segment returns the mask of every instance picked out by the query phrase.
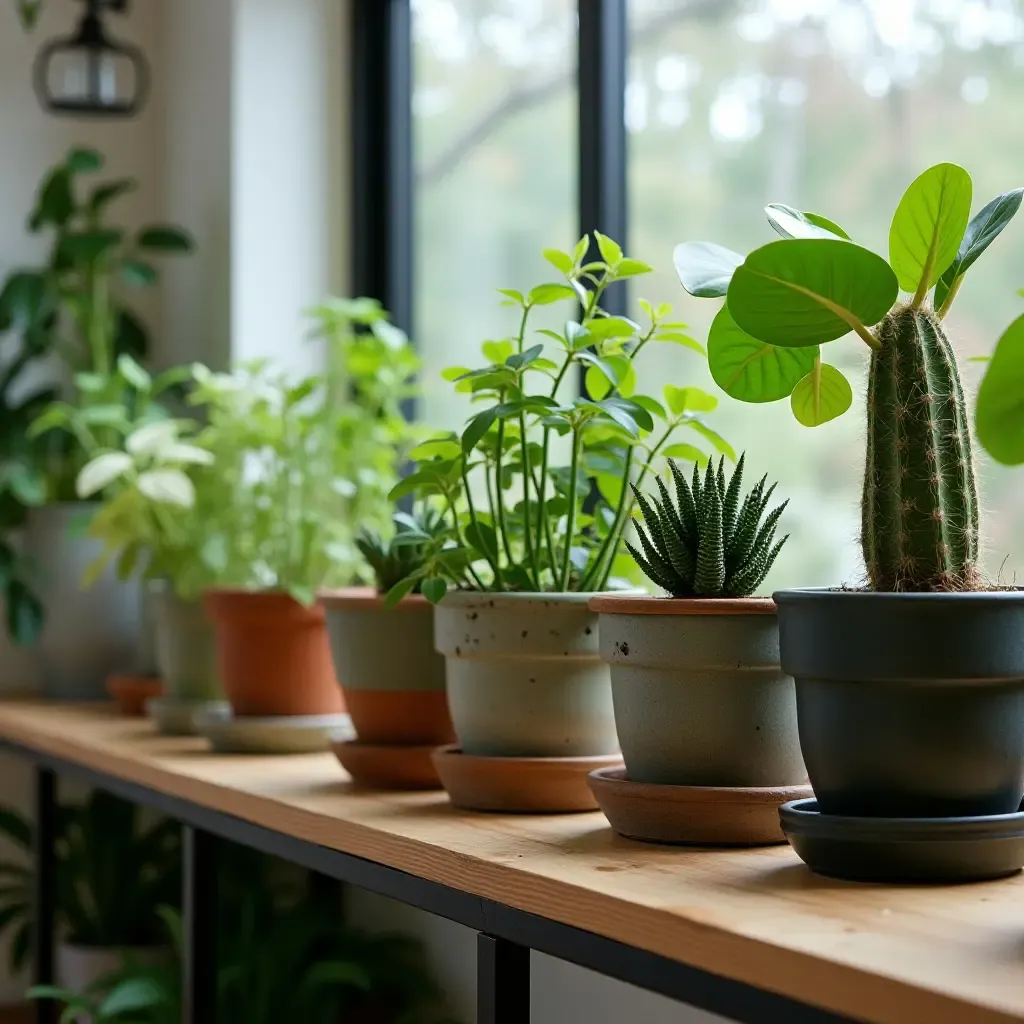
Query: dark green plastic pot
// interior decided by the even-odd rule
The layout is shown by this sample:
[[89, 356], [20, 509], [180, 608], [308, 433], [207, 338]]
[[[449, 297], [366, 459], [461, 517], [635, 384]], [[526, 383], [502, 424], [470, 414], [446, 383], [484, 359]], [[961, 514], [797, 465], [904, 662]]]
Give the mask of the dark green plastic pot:
[[807, 589], [777, 592], [782, 668], [795, 678], [800, 745], [819, 807], [822, 813], [871, 817], [958, 817], [1015, 813], [1024, 798], [1024, 591], [901, 594]]

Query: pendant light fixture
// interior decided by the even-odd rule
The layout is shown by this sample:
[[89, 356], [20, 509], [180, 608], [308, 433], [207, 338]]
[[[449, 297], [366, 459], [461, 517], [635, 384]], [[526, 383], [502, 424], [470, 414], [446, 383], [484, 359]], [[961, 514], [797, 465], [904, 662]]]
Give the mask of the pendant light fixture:
[[144, 54], [136, 47], [113, 39], [108, 35], [104, 19], [110, 12], [125, 14], [129, 7], [129, 0], [81, 0], [85, 5], [85, 12], [75, 32], [70, 36], [51, 41], [42, 48], [35, 62], [35, 88], [40, 101], [46, 110], [59, 115], [123, 118], [135, 116], [146, 102], [149, 84], [149, 66]]

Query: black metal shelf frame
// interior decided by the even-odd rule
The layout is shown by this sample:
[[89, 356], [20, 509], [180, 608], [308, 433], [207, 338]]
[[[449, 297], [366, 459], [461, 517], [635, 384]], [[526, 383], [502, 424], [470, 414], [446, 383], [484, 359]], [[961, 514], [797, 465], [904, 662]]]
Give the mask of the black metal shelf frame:
[[[744, 1024], [853, 1024], [848, 1018], [730, 979], [462, 890], [292, 836], [133, 781], [5, 741], [1, 747], [35, 764], [37, 837], [34, 857], [37, 885], [35, 983], [50, 984], [53, 980], [56, 774], [67, 775], [179, 821], [185, 828], [183, 905], [185, 925], [183, 1024], [239, 1024], [215, 1019], [214, 981], [216, 968], [216, 859], [219, 842], [230, 841], [289, 861], [331, 879], [360, 887], [461, 924], [478, 932], [478, 1024], [530, 1024], [530, 951], [537, 951]], [[41, 1001], [36, 1008], [36, 1024], [55, 1024], [54, 1005]]]

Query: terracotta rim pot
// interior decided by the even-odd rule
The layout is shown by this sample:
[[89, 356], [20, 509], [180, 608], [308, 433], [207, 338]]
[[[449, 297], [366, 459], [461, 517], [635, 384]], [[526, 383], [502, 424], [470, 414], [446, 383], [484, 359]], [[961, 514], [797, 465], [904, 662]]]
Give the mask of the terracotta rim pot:
[[392, 608], [385, 607], [383, 597], [369, 587], [323, 592], [319, 597], [324, 607], [334, 666], [356, 734], [362, 744], [428, 746], [452, 743], [454, 738], [445, 689], [445, 661], [434, 649], [434, 607], [420, 595], [409, 595]]
[[448, 703], [463, 754], [493, 757], [584, 757], [618, 752], [608, 667], [599, 658], [597, 615], [588, 609], [589, 594], [542, 594], [453, 591], [435, 608], [435, 639], [437, 650], [446, 657]]
[[795, 678], [800, 741], [821, 814], [872, 817], [964, 817], [1017, 812], [1024, 796], [1024, 591], [944, 593], [889, 593], [808, 589], [777, 592], [782, 666]]
[[799, 745], [794, 681], [780, 667], [776, 606], [770, 598], [675, 599], [644, 596], [600, 595], [592, 599], [589, 607], [600, 615], [600, 652], [610, 667], [616, 724], [629, 779], [633, 782], [693, 787], [784, 787], [802, 784], [807, 777]]
[[278, 716], [335, 714], [344, 711], [344, 702], [333, 671], [322, 606], [305, 607], [281, 591], [212, 590], [205, 595], [206, 608], [215, 626], [219, 669], [225, 695], [237, 716]]

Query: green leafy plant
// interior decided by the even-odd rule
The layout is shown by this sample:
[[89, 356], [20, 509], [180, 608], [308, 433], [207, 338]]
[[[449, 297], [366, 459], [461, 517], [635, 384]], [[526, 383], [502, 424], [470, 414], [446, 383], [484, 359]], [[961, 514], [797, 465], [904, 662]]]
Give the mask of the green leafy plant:
[[411, 515], [399, 511], [393, 516], [394, 532], [387, 537], [377, 530], [363, 529], [356, 538], [356, 546], [372, 571], [378, 591], [385, 594], [407, 577], [419, 574], [428, 559], [431, 543], [435, 544], [446, 535], [448, 527], [442, 515], [433, 508], [425, 507]]
[[215, 374], [202, 367], [194, 367], [195, 386], [189, 398], [207, 420], [196, 444], [212, 453], [210, 508], [204, 519], [203, 561], [215, 582], [236, 586], [283, 589], [304, 604], [313, 602], [318, 587], [350, 583], [366, 571], [354, 539], [359, 528], [384, 529], [390, 524], [391, 506], [387, 495], [398, 479], [399, 468], [412, 444], [414, 431], [402, 414], [402, 403], [414, 393], [413, 377], [419, 363], [404, 334], [392, 325], [377, 302], [333, 300], [312, 311], [315, 337], [325, 346], [325, 373], [295, 381], [264, 363], [251, 363], [229, 374]]
[[[1024, 417], [1022, 413], [1020, 397], [1024, 388], [1024, 315], [1015, 319], [999, 339], [991, 359], [983, 360], [989, 363], [979, 389], [976, 407], [976, 429], [979, 442], [989, 455], [999, 463], [1011, 466], [1024, 464]], [[1018, 293], [1024, 296], [1024, 288]]]
[[[151, 261], [156, 256], [190, 253], [194, 245], [190, 236], [178, 226], [151, 225], [132, 232], [108, 221], [111, 206], [138, 187], [136, 181], [126, 178], [88, 182], [105, 167], [103, 155], [91, 149], [74, 149], [44, 176], [28, 224], [30, 232], [50, 234], [50, 249], [46, 264], [37, 268], [20, 268], [10, 273], [0, 297], [0, 323], [5, 315], [21, 334], [23, 351], [42, 354], [55, 351], [76, 375], [77, 403], [94, 429], [102, 433], [109, 425], [105, 419], [120, 399], [117, 359], [123, 353], [141, 360], [148, 348], [147, 329], [125, 300], [125, 290], [155, 286], [160, 274]], [[73, 482], [85, 456], [75, 448], [73, 435], [65, 435], [70, 444], [49, 453], [48, 470], [51, 494], [58, 500], [74, 500]]]
[[749, 252], [746, 258], [709, 242], [687, 243], [676, 248], [675, 264], [684, 288], [694, 296], [727, 298], [711, 326], [707, 355], [714, 380], [731, 396], [746, 402], [767, 402], [789, 397], [794, 415], [801, 424], [817, 427], [843, 413], [852, 404], [852, 389], [840, 370], [822, 361], [820, 346], [854, 332], [871, 352], [867, 402], [867, 451], [862, 508], [861, 541], [870, 587], [882, 591], [962, 590], [979, 587], [979, 512], [975, 468], [967, 412], [955, 355], [942, 325], [970, 267], [1012, 219], [1024, 195], [1022, 188], [996, 197], [971, 219], [972, 181], [964, 169], [945, 162], [926, 170], [905, 191], [891, 223], [888, 261], [851, 240], [847, 232], [823, 216], [776, 204], [766, 208], [770, 224], [783, 238]]
[[[57, 927], [62, 937], [75, 945], [103, 947], [139, 947], [157, 944], [163, 936], [157, 907], [175, 904], [180, 890], [180, 828], [173, 822], [166, 820], [142, 827], [135, 806], [98, 790], [83, 803], [62, 805], [58, 811], [57, 866]], [[11, 930], [10, 967], [19, 971], [27, 961], [31, 945], [32, 913], [32, 872], [23, 862], [31, 853], [35, 828], [14, 809], [0, 809], [0, 830], [25, 856], [19, 860], [0, 863], [0, 874], [6, 881], [0, 892], [0, 930]]]
[[626, 546], [647, 577], [675, 598], [694, 597], [743, 597], [754, 593], [766, 577], [789, 535], [775, 541], [777, 526], [788, 500], [764, 515], [777, 484], [768, 487], [766, 475], [741, 498], [744, 458], [742, 454], [731, 476], [727, 479], [723, 457], [716, 468], [709, 460], [703, 480], [695, 464], [690, 483], [676, 463], [668, 461], [675, 486], [675, 502], [664, 480], [657, 478], [660, 499], [647, 500], [638, 490], [634, 493], [647, 529], [636, 528], [643, 554], [627, 541]]
[[[499, 591], [591, 591], [605, 589], [613, 577], [632, 566], [620, 545], [634, 505], [630, 482], [641, 486], [649, 473], [658, 473], [664, 456], [704, 461], [706, 454], [692, 443], [669, 443], [678, 430], [689, 430], [732, 459], [733, 449], [702, 418], [718, 401], [698, 388], [666, 385], [661, 401], [637, 392], [636, 358], [651, 343], [677, 344], [704, 353], [703, 347], [686, 333], [686, 325], [671, 320], [672, 306], [639, 302], [645, 323], [606, 313], [600, 302], [612, 284], [649, 272], [649, 265], [626, 256], [612, 239], [595, 234], [600, 259], [587, 261], [590, 239], [582, 238], [571, 253], [549, 249], [543, 255], [563, 276], [562, 282], [542, 283], [528, 292], [502, 290], [506, 303], [518, 313], [513, 335], [483, 343], [484, 367], [456, 367], [444, 375], [480, 406], [460, 434], [431, 438], [411, 453], [418, 465], [390, 494], [395, 501], [410, 494], [442, 503], [451, 528], [451, 539], [432, 543], [428, 561], [390, 592], [392, 602], [418, 585], [430, 600], [439, 600], [450, 586]], [[567, 301], [583, 315], [569, 320], [561, 332], [544, 329], [531, 334], [530, 321], [537, 308]], [[564, 385], [583, 373], [588, 395], [568, 399]]]

